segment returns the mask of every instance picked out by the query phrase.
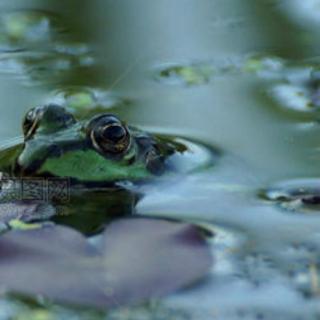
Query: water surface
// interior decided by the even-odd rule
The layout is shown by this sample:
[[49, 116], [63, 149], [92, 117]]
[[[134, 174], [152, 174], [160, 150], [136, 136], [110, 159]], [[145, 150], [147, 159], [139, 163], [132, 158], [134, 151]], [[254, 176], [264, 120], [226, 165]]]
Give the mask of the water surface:
[[[319, 113], [316, 107], [309, 113], [303, 109], [317, 94], [317, 76], [319, 43], [320, 2], [315, 0], [300, 1], [208, 0], [166, 0], [155, 2], [144, 0], [131, 1], [97, 0], [88, 2], [70, 1], [2, 1], [1, 12], [4, 19], [13, 13], [37, 10], [38, 17], [24, 39], [19, 39], [19, 27], [2, 25], [3, 42], [0, 58], [0, 110], [3, 115], [0, 121], [0, 140], [20, 135], [20, 120], [27, 108], [57, 99], [57, 92], [67, 92], [70, 88], [87, 89], [99, 93], [106, 106], [130, 123], [162, 133], [169, 133], [191, 138], [221, 149], [223, 154], [218, 164], [209, 170], [150, 185], [143, 188], [145, 196], [136, 209], [138, 214], [171, 217], [188, 220], [205, 225], [217, 234], [212, 241], [212, 249], [216, 262], [211, 273], [201, 284], [149, 306], [118, 310], [106, 316], [112, 319], [163, 319], [167, 314], [176, 319], [316, 319], [319, 315], [319, 283], [318, 276], [320, 211], [306, 216], [302, 211], [293, 214], [258, 196], [260, 190], [291, 179], [319, 177]], [[285, 99], [291, 99], [296, 106], [301, 99], [301, 90], [305, 93], [302, 110], [295, 108]], [[106, 101], [110, 95], [128, 103], [116, 104]], [[281, 92], [281, 100], [274, 95], [274, 88], [288, 88]], [[316, 84], [309, 88], [311, 79]]]

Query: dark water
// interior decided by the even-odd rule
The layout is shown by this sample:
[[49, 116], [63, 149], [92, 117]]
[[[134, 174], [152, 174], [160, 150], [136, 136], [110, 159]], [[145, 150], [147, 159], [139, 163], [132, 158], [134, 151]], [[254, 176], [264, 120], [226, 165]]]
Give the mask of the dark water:
[[[136, 207], [139, 214], [168, 216], [204, 224], [217, 234], [211, 244], [216, 263], [203, 283], [154, 304], [130, 309], [121, 309], [106, 315], [107, 319], [245, 319], [318, 319], [320, 312], [319, 302], [320, 286], [318, 277], [320, 212], [318, 208], [307, 208], [296, 199], [287, 200], [285, 205], [268, 201], [263, 190], [274, 186], [275, 192], [286, 191], [291, 179], [319, 178], [320, 136], [318, 93], [320, 2], [316, 0], [259, 1], [213, 0], [114, 1], [30, 1], [2, 1], [0, 8], [3, 16], [0, 61], [0, 105], [1, 117], [0, 140], [20, 135], [20, 119], [28, 108], [49, 101], [65, 101], [64, 93], [73, 88], [93, 92], [99, 101], [133, 124], [156, 131], [189, 137], [220, 148], [225, 152], [219, 163], [212, 169], [176, 180], [156, 183], [143, 190], [147, 196]], [[20, 27], [14, 24], [16, 11], [33, 15], [29, 34], [20, 37]], [[57, 307], [55, 311], [61, 319], [84, 316], [79, 313]], [[293, 190], [320, 185], [317, 180], [298, 180]], [[16, 308], [4, 300], [3, 319]]]

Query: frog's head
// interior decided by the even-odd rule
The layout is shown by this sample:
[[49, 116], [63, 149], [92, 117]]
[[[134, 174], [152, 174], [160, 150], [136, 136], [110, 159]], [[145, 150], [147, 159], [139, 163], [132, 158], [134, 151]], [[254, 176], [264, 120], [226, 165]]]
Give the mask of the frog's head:
[[165, 166], [165, 159], [175, 152], [175, 147], [169, 142], [130, 127], [113, 115], [109, 114], [101, 114], [85, 121], [78, 121], [68, 112], [64, 108], [53, 104], [31, 109], [26, 115], [23, 122], [24, 146], [16, 161], [15, 174], [19, 176], [41, 176], [68, 177], [77, 181], [86, 182], [111, 182], [119, 180], [138, 180], [147, 178], [153, 174], [158, 174], [162, 172]]

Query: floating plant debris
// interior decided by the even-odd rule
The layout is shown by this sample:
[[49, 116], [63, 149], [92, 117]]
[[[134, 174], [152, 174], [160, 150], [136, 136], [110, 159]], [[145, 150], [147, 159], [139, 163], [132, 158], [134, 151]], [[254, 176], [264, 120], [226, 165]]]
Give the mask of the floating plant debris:
[[66, 32], [67, 28], [65, 27], [61, 18], [53, 13], [40, 10], [20, 10], [4, 13], [0, 18], [0, 50], [1, 54], [0, 59], [1, 72], [9, 73], [19, 76], [27, 84], [36, 81], [42, 83], [60, 83], [72, 78], [75, 72], [95, 66], [96, 61], [88, 44], [71, 38], [71, 33]]
[[17, 221], [13, 224], [16, 225], [18, 220], [22, 223], [28, 223], [36, 221], [45, 221], [52, 217], [55, 213], [55, 209], [51, 205], [40, 203], [30, 201], [29, 203], [21, 201], [11, 202], [2, 203], [0, 199], [0, 223], [6, 224], [10, 224], [12, 221]]
[[104, 90], [100, 88], [84, 87], [67, 87], [59, 90], [53, 93], [52, 97], [48, 98], [48, 102], [53, 102], [63, 106], [68, 109], [79, 118], [85, 117], [89, 117], [98, 113], [102, 113], [109, 109], [114, 109], [123, 106], [128, 106], [131, 102], [129, 99], [120, 97], [113, 93], [109, 91]]
[[190, 64], [175, 64], [159, 67], [157, 73], [156, 79], [161, 82], [169, 84], [180, 84], [188, 86], [201, 85], [209, 82], [214, 72], [213, 68], [210, 64], [202, 63], [192, 63]]
[[10, 46], [12, 50], [20, 49], [28, 49], [35, 46], [45, 46], [43, 50], [57, 34], [63, 31], [63, 29], [59, 21], [58, 17], [48, 12], [37, 10], [26, 10], [24, 11], [14, 11], [3, 14], [0, 20], [1, 40], [1, 46], [6, 47], [6, 45], [10, 52]]
[[260, 59], [250, 58], [244, 66], [244, 70], [256, 73], [259, 78], [266, 81], [268, 95], [281, 107], [289, 110], [307, 113], [314, 112], [318, 110], [320, 106], [320, 85], [318, 73], [317, 71], [319, 67], [317, 63], [296, 65], [296, 63], [286, 62], [280, 59], [272, 58], [266, 58]]
[[313, 178], [315, 179], [297, 179], [276, 184], [276, 185], [260, 192], [260, 196], [264, 199], [276, 203], [279, 207], [289, 211], [300, 213], [313, 213], [320, 212], [320, 179]]
[[233, 57], [217, 60], [217, 59], [206, 62], [202, 62], [185, 64], [167, 64], [156, 68], [156, 79], [161, 83], [191, 86], [204, 84], [209, 82], [214, 77], [212, 76], [219, 77], [234, 75], [241, 75], [251, 73], [255, 74], [262, 78], [269, 79], [278, 79], [284, 77], [282, 73], [285, 69], [285, 64], [284, 60], [273, 56], [257, 55], [251, 55], [247, 56], [241, 56]]
[[275, 57], [271, 56], [257, 55], [253, 55], [246, 58], [240, 63], [242, 64], [241, 68], [244, 72], [248, 73], [255, 73], [260, 77], [266, 79], [278, 79], [283, 77], [282, 73], [285, 69], [285, 63], [282, 59]]
[[68, 52], [68, 50], [61, 50], [61, 52], [56, 52], [50, 48], [46, 52], [45, 50], [35, 51], [21, 51], [9, 53], [3, 53], [0, 57], [0, 62], [1, 72], [11, 74], [18, 77], [24, 84], [28, 85], [32, 82], [39, 82], [40, 84], [47, 83], [59, 83], [71, 76], [77, 71], [95, 67], [95, 60], [90, 53], [76, 54]]

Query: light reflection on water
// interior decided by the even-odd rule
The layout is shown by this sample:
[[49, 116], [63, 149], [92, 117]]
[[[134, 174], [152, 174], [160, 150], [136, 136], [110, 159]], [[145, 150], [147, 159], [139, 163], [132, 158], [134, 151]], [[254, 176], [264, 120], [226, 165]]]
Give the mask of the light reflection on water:
[[[157, 2], [143, 1], [92, 1], [80, 8], [75, 0], [64, 5], [49, 1], [35, 2], [35, 8], [51, 9], [68, 25], [68, 36], [57, 35], [45, 49], [38, 42], [23, 54], [39, 53], [52, 57], [55, 63], [33, 61], [28, 67], [25, 60], [11, 60], [12, 66], [11, 75], [4, 72], [0, 75], [1, 117], [0, 139], [20, 135], [20, 119], [27, 108], [47, 101], [52, 92], [75, 86], [97, 88], [133, 102], [118, 109], [118, 113], [131, 123], [193, 138], [222, 148], [225, 154], [215, 168], [206, 172], [144, 187], [145, 198], [138, 204], [137, 211], [141, 214], [166, 216], [217, 225], [218, 239], [241, 238], [225, 246], [213, 243], [212, 248], [220, 270], [225, 266], [225, 274], [217, 273], [214, 267], [207, 283], [163, 301], [166, 306], [185, 309], [193, 313], [219, 314], [223, 320], [245, 316], [254, 318], [259, 312], [271, 318], [291, 319], [295, 316], [320, 313], [315, 298], [305, 298], [317, 294], [312, 278], [311, 265], [318, 265], [320, 217], [316, 214], [312, 216], [291, 215], [257, 197], [257, 190], [284, 179], [319, 176], [318, 125], [300, 127], [307, 118], [276, 107], [278, 103], [267, 96], [268, 85], [257, 72], [243, 68], [241, 64], [249, 57], [259, 53], [284, 60], [307, 59], [316, 55], [318, 47], [315, 35], [311, 39], [305, 36], [312, 26], [299, 23], [280, 1], [200, 1], [195, 0], [179, 1], [166, 0]], [[177, 82], [155, 81], [154, 66], [172, 64], [182, 61], [190, 66], [195, 62], [218, 62], [218, 66], [231, 66], [224, 71], [210, 73], [210, 81], [202, 81], [186, 86]], [[68, 58], [65, 64], [55, 60], [57, 47]], [[82, 54], [90, 63], [80, 64]], [[312, 12], [316, 19], [320, 17], [320, 13]], [[22, 85], [21, 73], [27, 77]], [[20, 8], [21, 2], [17, 1], [14, 8]], [[188, 71], [181, 74], [193, 78]], [[278, 81], [277, 76], [267, 81]], [[7, 53], [0, 53], [0, 60]]]

